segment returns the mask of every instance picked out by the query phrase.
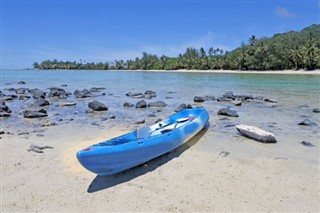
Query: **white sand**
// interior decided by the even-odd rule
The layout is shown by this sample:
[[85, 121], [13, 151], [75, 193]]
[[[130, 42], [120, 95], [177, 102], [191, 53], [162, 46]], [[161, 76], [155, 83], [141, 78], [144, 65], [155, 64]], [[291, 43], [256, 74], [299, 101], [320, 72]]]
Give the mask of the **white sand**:
[[[262, 144], [254, 142], [243, 142], [254, 151], [257, 146], [267, 150], [264, 156], [254, 157], [243, 154], [236, 148], [229, 147], [230, 155], [222, 157], [219, 150], [209, 151], [202, 147], [203, 143], [212, 143], [223, 142], [224, 138], [208, 138], [208, 132], [203, 132], [180, 149], [156, 159], [146, 164], [119, 174], [106, 177], [98, 176], [85, 170], [77, 161], [75, 155], [77, 151], [87, 146], [112, 137], [126, 133], [120, 129], [104, 129], [92, 126], [79, 128], [71, 125], [48, 127], [44, 133], [45, 137], [38, 137], [33, 134], [28, 136], [2, 135], [1, 144], [1, 174], [2, 212], [133, 212], [153, 212], [157, 211], [174, 212], [193, 212], [248, 211], [252, 212], [265, 211], [288, 212], [319, 212], [319, 161], [308, 163], [299, 159], [283, 158], [276, 159], [271, 157], [277, 146]], [[25, 151], [32, 142], [41, 142], [56, 148], [44, 150], [43, 154]], [[318, 144], [313, 148], [301, 147], [318, 152], [319, 148]]]
[[155, 72], [153, 71], [160, 72], [174, 72], [197, 73], [229, 73], [244, 74], [248, 73], [249, 74], [291, 74], [316, 75], [320, 75], [320, 70], [307, 70], [309, 71], [301, 70], [277, 70], [273, 71], [269, 70], [265, 71], [251, 70], [245, 71], [247, 70], [192, 70], [180, 69], [178, 70], [132, 70], [135, 71], [141, 72], [139, 71], [146, 72]]

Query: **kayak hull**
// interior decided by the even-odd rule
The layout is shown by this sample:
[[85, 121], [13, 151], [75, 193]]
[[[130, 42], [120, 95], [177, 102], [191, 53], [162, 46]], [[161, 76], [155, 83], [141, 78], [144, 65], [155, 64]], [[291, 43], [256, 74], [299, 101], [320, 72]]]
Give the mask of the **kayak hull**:
[[[205, 127], [209, 119], [208, 111], [204, 108], [197, 108], [193, 109], [188, 109], [177, 113], [162, 121], [161, 124], [156, 124], [150, 127], [149, 133], [152, 133], [145, 138], [138, 138], [138, 130], [97, 144], [88, 147], [76, 153], [76, 155], [80, 163], [88, 170], [99, 175], [111, 175], [131, 168], [146, 162], [152, 159], [171, 151], [185, 143]], [[175, 122], [181, 118], [185, 118], [182, 123]]]

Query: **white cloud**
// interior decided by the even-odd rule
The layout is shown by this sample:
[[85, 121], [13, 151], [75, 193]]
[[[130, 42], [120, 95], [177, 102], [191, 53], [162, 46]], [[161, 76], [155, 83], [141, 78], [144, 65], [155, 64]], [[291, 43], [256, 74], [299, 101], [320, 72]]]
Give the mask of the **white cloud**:
[[281, 18], [290, 19], [295, 17], [295, 15], [293, 13], [289, 12], [289, 10], [283, 7], [277, 7], [275, 10], [276, 15]]

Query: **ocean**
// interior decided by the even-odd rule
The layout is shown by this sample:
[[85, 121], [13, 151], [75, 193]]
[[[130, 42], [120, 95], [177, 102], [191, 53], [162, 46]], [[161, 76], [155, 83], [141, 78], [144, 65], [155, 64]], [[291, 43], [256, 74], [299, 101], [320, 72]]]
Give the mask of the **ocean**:
[[[145, 119], [144, 125], [152, 124], [157, 120], [169, 116], [182, 103], [190, 104], [194, 107], [202, 106], [207, 108], [210, 114], [210, 127], [202, 137], [204, 141], [199, 148], [203, 151], [212, 151], [227, 150], [235, 153], [240, 151], [254, 156], [258, 156], [266, 153], [266, 146], [268, 154], [273, 156], [288, 157], [283, 155], [286, 149], [290, 148], [289, 157], [298, 158], [314, 163], [318, 163], [320, 113], [313, 113], [313, 108], [320, 108], [320, 75], [271, 74], [211, 73], [120, 71], [101, 71], [43, 70], [1, 70], [1, 91], [5, 94], [16, 94], [7, 90], [12, 87], [16, 89], [22, 87], [31, 89], [38, 88], [48, 92], [50, 87], [60, 87], [66, 85], [63, 89], [72, 94], [75, 90], [89, 89], [93, 87], [104, 87], [103, 95], [92, 98], [77, 100], [72, 95], [66, 100], [78, 103], [75, 107], [58, 108], [56, 105], [65, 100], [49, 100], [48, 117], [34, 120], [23, 118], [22, 111], [33, 102], [32, 98], [26, 101], [16, 100], [5, 102], [12, 111], [10, 118], [1, 118], [1, 125], [4, 130], [13, 132], [30, 131], [40, 127], [43, 122], [53, 122], [59, 125], [77, 125], [83, 129], [89, 126], [95, 126], [102, 130], [118, 126], [125, 130], [130, 131], [142, 126], [134, 123]], [[238, 134], [234, 126], [239, 124], [253, 125], [274, 133], [278, 139], [278, 145], [264, 146], [259, 143], [249, 141]], [[202, 103], [195, 103], [193, 100], [195, 96], [208, 96], [220, 97], [227, 92], [232, 92], [236, 95], [250, 95], [254, 97], [260, 96], [278, 101], [274, 103], [257, 100], [245, 102], [240, 106], [235, 106], [229, 102], [220, 102], [216, 100], [209, 100]], [[160, 100], [166, 102], [167, 106], [161, 109], [149, 108], [145, 109], [127, 108], [123, 107], [123, 102], [130, 102], [134, 104], [141, 100], [126, 96], [127, 92], [139, 92], [144, 93], [147, 89], [156, 92], [157, 97], [150, 99], [143, 99], [148, 103]], [[109, 110], [106, 112], [91, 114], [86, 113], [88, 102], [96, 99], [108, 106]], [[227, 106], [239, 114], [239, 118], [227, 118], [223, 116], [217, 115], [218, 110]], [[302, 148], [301, 141], [307, 141], [313, 143], [316, 150], [308, 154], [305, 150], [300, 154]], [[317, 124], [314, 126], [301, 126], [297, 124], [305, 119], [309, 119]], [[25, 84], [17, 84], [23, 80]], [[115, 115], [115, 119], [110, 118]]]

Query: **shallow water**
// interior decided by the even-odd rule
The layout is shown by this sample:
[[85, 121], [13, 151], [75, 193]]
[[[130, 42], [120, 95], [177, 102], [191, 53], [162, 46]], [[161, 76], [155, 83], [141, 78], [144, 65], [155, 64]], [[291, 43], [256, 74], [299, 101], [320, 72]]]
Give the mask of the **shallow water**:
[[[5, 89], [23, 87], [31, 89], [36, 88], [48, 91], [49, 87], [61, 87], [61, 85], [66, 84], [65, 90], [72, 93], [76, 90], [89, 89], [93, 87], [106, 87], [103, 91], [106, 95], [76, 101], [72, 94], [67, 100], [77, 102], [77, 106], [60, 108], [55, 106], [62, 100], [48, 100], [51, 104], [48, 109], [49, 117], [33, 120], [23, 118], [22, 111], [27, 105], [33, 103], [32, 98], [27, 101], [14, 100], [6, 103], [13, 112], [10, 118], [1, 118], [1, 127], [11, 132], [31, 131], [36, 128], [40, 128], [42, 122], [54, 122], [60, 125], [73, 125], [83, 127], [94, 125], [101, 129], [118, 126], [129, 131], [142, 125], [133, 124], [137, 121], [145, 119], [147, 124], [152, 124], [158, 119], [164, 118], [173, 113], [175, 108], [183, 103], [206, 107], [210, 114], [210, 128], [201, 139], [201, 143], [197, 143], [196, 149], [206, 152], [218, 152], [226, 149], [235, 157], [240, 153], [255, 157], [267, 154], [274, 158], [288, 158], [301, 159], [313, 163], [318, 163], [319, 155], [319, 145], [320, 137], [319, 133], [320, 117], [319, 113], [313, 113], [311, 109], [320, 107], [320, 75], [290, 75], [256, 74], [196, 73], [148, 72], [118, 71], [65, 71], [1, 70], [1, 91], [6, 94], [15, 94]], [[269, 103], [262, 101], [255, 101], [244, 103], [239, 108], [227, 102], [220, 102], [212, 100], [199, 104], [193, 102], [194, 96], [200, 96], [211, 95], [217, 97], [231, 90], [235, 95], [252, 95], [277, 100], [277, 103]], [[278, 140], [277, 144], [268, 145], [255, 142], [239, 136], [234, 126], [238, 124], [253, 125], [274, 133]], [[157, 93], [157, 97], [150, 100], [145, 99], [147, 103], [159, 100], [165, 101], [169, 106], [160, 110], [153, 108], [142, 109], [124, 108], [123, 103], [127, 101], [134, 104], [140, 100], [125, 96], [127, 92], [144, 92], [151, 89]], [[97, 100], [107, 105], [109, 109], [107, 112], [96, 113], [92, 115], [86, 113], [87, 103], [93, 100]], [[217, 115], [218, 110], [223, 107], [230, 107], [238, 112], [239, 118], [221, 119], [225, 117]], [[296, 124], [307, 118], [311, 120], [318, 126], [303, 127]], [[303, 147], [300, 142], [304, 140], [312, 143], [316, 146], [312, 148]], [[17, 84], [21, 80], [27, 83], [23, 85]], [[147, 117], [151, 114], [157, 117]], [[113, 115], [117, 118], [109, 119]]]

